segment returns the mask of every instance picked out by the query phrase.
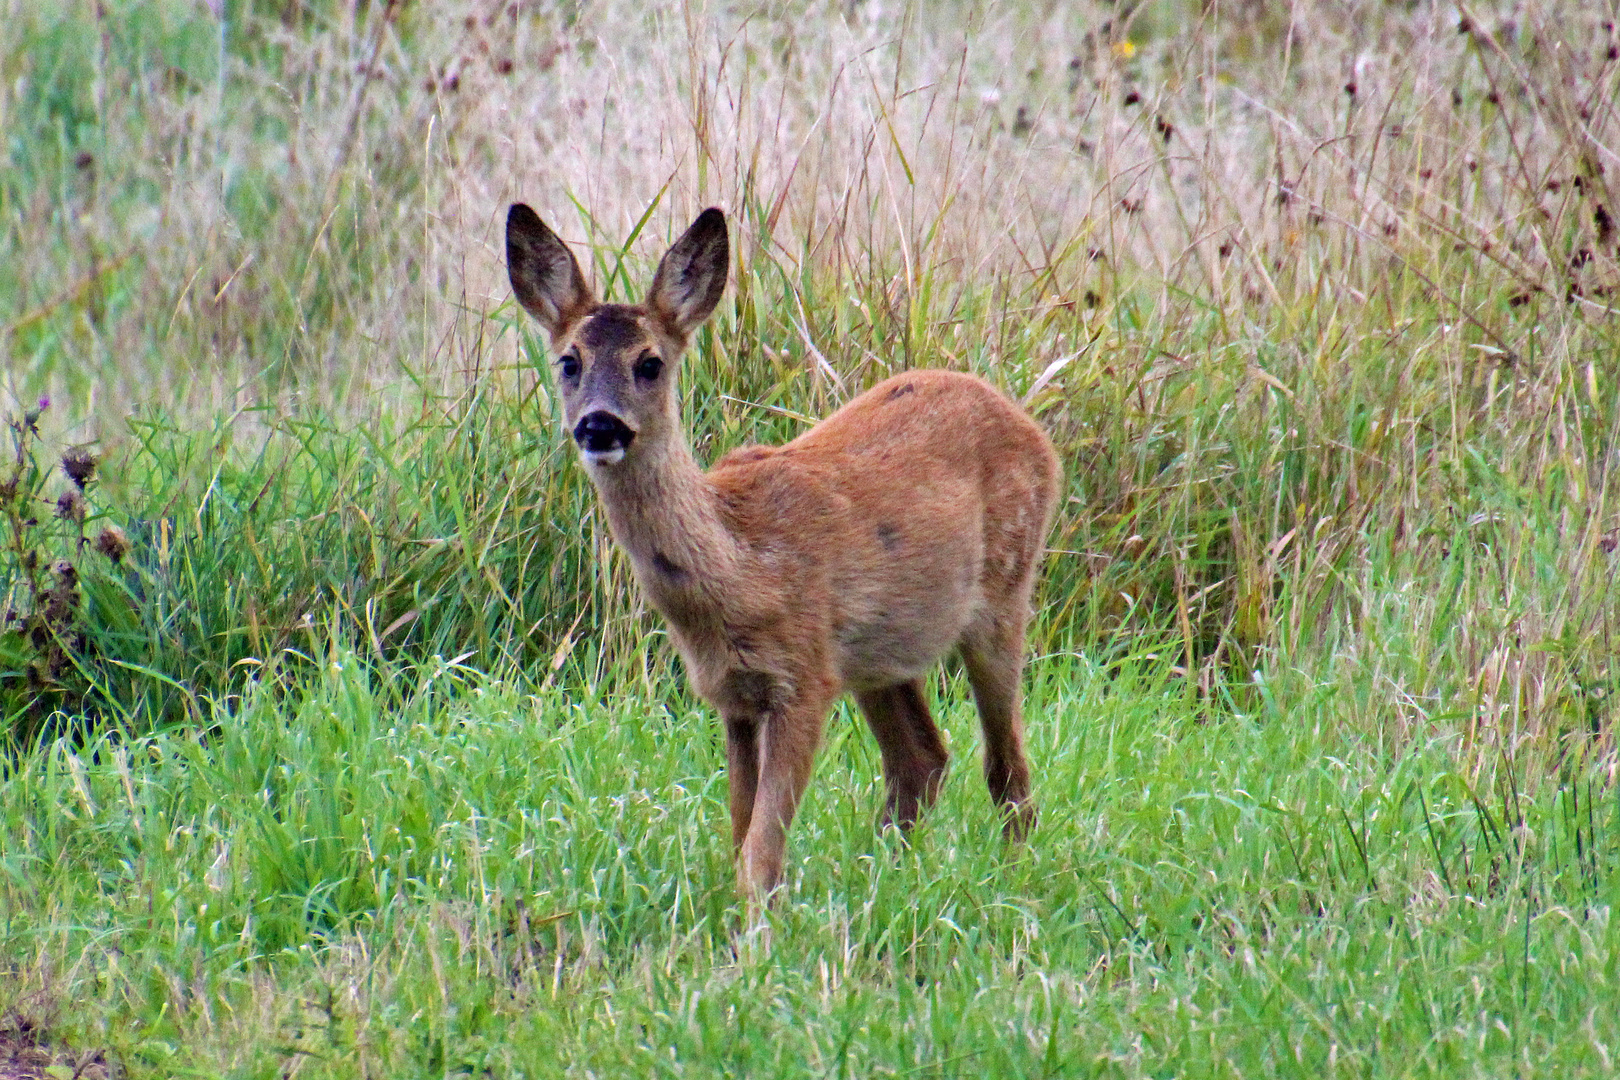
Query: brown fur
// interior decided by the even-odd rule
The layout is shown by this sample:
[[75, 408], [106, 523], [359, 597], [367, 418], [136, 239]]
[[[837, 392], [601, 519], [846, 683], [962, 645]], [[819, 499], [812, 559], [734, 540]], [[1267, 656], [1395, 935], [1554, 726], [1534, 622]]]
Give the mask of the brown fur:
[[[732, 828], [744, 893], [765, 896], [780, 882], [787, 829], [806, 786], [830, 707], [843, 691], [852, 691], [880, 746], [887, 787], [886, 819], [905, 828], [934, 800], [945, 774], [948, 753], [926, 703], [922, 676], [952, 648], [959, 649], [978, 705], [986, 746], [985, 772], [991, 795], [1005, 809], [1007, 835], [1019, 839], [1034, 822], [1020, 705], [1024, 639], [1032, 586], [1059, 490], [1060, 464], [1045, 434], [1023, 411], [982, 379], [949, 371], [911, 371], [883, 381], [789, 444], [733, 450], [705, 474], [691, 456], [679, 415], [675, 375], [681, 351], [722, 295], [728, 258], [724, 218], [707, 210], [662, 260], [646, 303], [638, 307], [596, 304], [567, 248], [521, 204], [508, 221], [509, 270], [516, 295], [551, 333], [569, 429], [588, 416], [610, 415], [634, 433], [620, 460], [583, 454], [616, 540], [630, 557], [639, 584], [667, 622], [697, 692], [718, 709], [726, 728]], [[662, 360], [663, 372], [651, 380], [636, 373], [650, 356]], [[580, 368], [571, 382], [560, 373], [571, 356]]]

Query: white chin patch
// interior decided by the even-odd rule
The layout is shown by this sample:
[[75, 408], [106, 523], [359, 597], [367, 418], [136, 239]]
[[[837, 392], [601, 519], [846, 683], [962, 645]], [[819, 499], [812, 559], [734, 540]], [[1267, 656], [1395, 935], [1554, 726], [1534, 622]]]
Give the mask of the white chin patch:
[[581, 450], [582, 456], [587, 465], [610, 465], [621, 461], [625, 455], [624, 448], [615, 448], [607, 451], [599, 451]]

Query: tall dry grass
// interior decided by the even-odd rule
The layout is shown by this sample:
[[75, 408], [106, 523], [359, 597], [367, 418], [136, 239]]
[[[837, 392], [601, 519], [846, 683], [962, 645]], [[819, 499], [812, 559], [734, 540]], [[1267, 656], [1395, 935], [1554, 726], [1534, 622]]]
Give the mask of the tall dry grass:
[[[118, 406], [156, 398], [220, 402], [267, 371], [292, 374], [325, 392], [392, 379], [401, 364], [444, 371], [485, 337], [468, 320], [506, 301], [498, 232], [505, 203], [520, 197], [546, 209], [572, 239], [596, 245], [610, 272], [628, 234], [638, 269], [698, 206], [718, 202], [740, 219], [739, 267], [881, 302], [849, 316], [948, 346], [950, 316], [970, 296], [996, 316], [979, 334], [1040, 333], [1052, 360], [1084, 344], [1122, 290], [1142, 325], [1185, 330], [1190, 318], [1212, 314], [1229, 335], [1251, 324], [1281, 339], [1316, 335], [1400, 277], [1455, 324], [1436, 359], [1489, 359], [1573, 341], [1607, 319], [1614, 273], [1615, 35], [1600, 6], [1523, 4], [1495, 10], [1396, 4], [883, 5], [673, 5], [505, 3], [228, 6], [217, 21], [204, 5], [152, 4], [48, 10], [13, 0], [6, 14], [4, 109], [17, 140], [6, 226], [20, 259], [7, 273], [12, 390], [105, 388]], [[837, 335], [814, 345], [844, 370], [868, 361]]]

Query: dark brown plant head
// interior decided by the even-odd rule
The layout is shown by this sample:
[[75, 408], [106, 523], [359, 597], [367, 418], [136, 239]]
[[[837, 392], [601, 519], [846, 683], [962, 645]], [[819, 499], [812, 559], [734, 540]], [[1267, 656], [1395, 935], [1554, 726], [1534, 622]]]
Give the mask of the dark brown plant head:
[[86, 515], [86, 505], [83, 497], [78, 489], [70, 488], [62, 493], [56, 501], [56, 516], [60, 519], [82, 523]]
[[95, 541], [95, 549], [115, 564], [119, 563], [128, 555], [132, 548], [131, 543], [122, 529], [115, 525], [108, 525], [101, 530]]
[[82, 448], [74, 448], [65, 452], [61, 460], [63, 470], [82, 492], [88, 482], [93, 478], [98, 459], [88, 451]]

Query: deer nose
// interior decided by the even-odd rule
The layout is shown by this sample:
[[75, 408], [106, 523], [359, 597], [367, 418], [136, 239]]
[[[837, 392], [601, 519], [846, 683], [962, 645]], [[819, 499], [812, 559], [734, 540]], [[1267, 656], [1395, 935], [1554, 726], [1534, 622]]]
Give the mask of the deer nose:
[[595, 455], [626, 450], [636, 434], [617, 417], [608, 412], [599, 410], [587, 415], [579, 421], [573, 433], [575, 440], [582, 450]]

